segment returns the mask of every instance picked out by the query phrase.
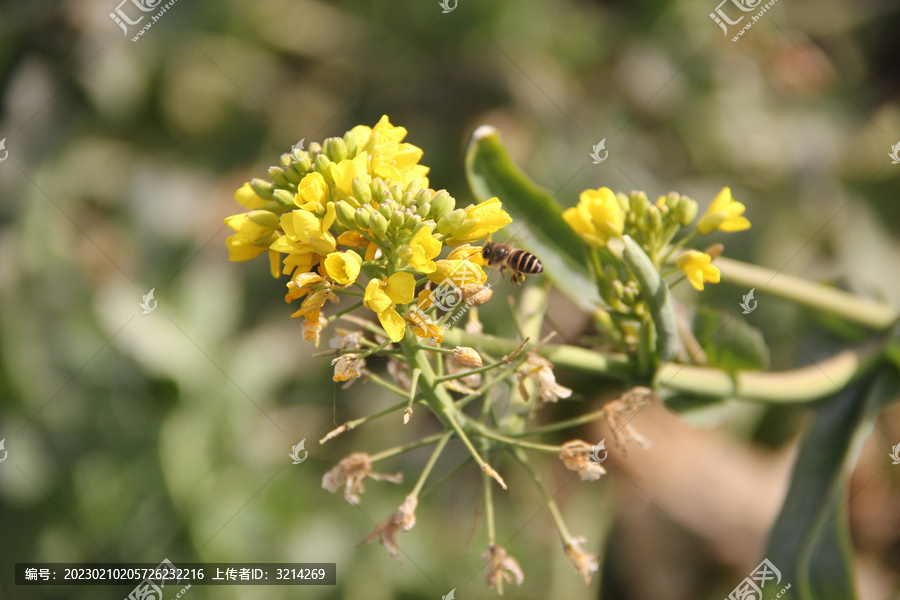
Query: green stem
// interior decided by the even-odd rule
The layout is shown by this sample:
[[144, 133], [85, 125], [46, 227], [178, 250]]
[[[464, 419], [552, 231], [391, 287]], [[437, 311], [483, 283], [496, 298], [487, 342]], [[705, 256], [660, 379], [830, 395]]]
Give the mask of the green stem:
[[369, 379], [379, 385], [407, 399], [409, 392], [406, 390], [404, 390], [398, 386], [385, 380], [379, 376], [375, 374], [370, 374]]
[[873, 329], [882, 330], [887, 329], [898, 320], [898, 311], [888, 303], [875, 301], [827, 286], [798, 278], [785, 273], [723, 257], [719, 257], [714, 264], [719, 267], [725, 279], [739, 287], [752, 288], [784, 298], [805, 306], [833, 314], [847, 320]]
[[555, 501], [546, 490], [543, 484], [540, 476], [530, 463], [526, 454], [520, 449], [514, 449], [513, 455], [528, 473], [543, 497], [559, 532], [561, 538], [565, 546], [573, 544], [575, 540], [569, 531], [564, 521], [561, 513]]
[[342, 316], [351, 312], [363, 306], [363, 301], [360, 301], [332, 315], [328, 319], [329, 323], [334, 321]]
[[575, 418], [562, 421], [558, 421], [543, 427], [532, 429], [510, 435], [515, 438], [549, 433], [572, 428], [587, 424], [606, 416], [606, 409], [599, 409], [599, 410], [588, 413]]
[[562, 450], [560, 446], [556, 446], [530, 442], [510, 437], [497, 433], [488, 427], [470, 418], [463, 415], [467, 426], [478, 433], [481, 436], [504, 444], [526, 449], [553, 453], [558, 454]]
[[370, 456], [371, 463], [374, 463], [406, 452], [420, 447], [434, 443], [441, 439], [444, 434], [435, 434], [404, 445], [395, 446], [377, 453]]
[[408, 402], [404, 401], [389, 407], [383, 410], [358, 419], [345, 422], [344, 424], [333, 430], [320, 440], [319, 443], [323, 444], [327, 441], [345, 432], [353, 429], [361, 425], [396, 411], [406, 406]]
[[411, 384], [410, 386], [408, 403], [404, 412], [403, 421], [404, 425], [408, 423], [409, 419], [413, 413], [413, 405], [415, 398], [418, 382], [421, 372], [420, 368], [414, 368], [412, 372]]
[[335, 289], [335, 292], [342, 294], [360, 297], [364, 297], [364, 292], [357, 291], [348, 289]]
[[449, 430], [442, 435], [424, 468], [420, 475], [415, 487], [409, 495], [414, 498], [418, 498], [418, 495], [424, 485], [427, 478], [434, 466], [437, 460], [444, 449], [453, 432]]
[[502, 360], [477, 368], [458, 373], [454, 373], [435, 378], [435, 383], [439, 384], [444, 382], [467, 377], [473, 375], [487, 372], [509, 364]]

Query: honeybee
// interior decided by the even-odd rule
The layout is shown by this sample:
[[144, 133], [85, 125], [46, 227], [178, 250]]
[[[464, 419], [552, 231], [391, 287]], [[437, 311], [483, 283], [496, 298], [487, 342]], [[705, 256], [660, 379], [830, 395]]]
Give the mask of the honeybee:
[[514, 285], [521, 284], [524, 280], [526, 275], [535, 275], [543, 272], [543, 266], [540, 260], [532, 253], [514, 248], [510, 245], [504, 243], [486, 242], [482, 251], [482, 258], [493, 268], [498, 269], [502, 274], [508, 267], [511, 272], [511, 281]]

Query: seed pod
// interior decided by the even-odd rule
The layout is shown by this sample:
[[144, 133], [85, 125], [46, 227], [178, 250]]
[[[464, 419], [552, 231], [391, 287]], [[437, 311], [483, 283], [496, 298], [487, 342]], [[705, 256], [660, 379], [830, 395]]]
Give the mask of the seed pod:
[[623, 257], [633, 272], [642, 292], [643, 297], [656, 329], [656, 354], [660, 362], [667, 362], [674, 356], [679, 341], [674, 311], [667, 287], [660, 274], [648, 256], [630, 236], [626, 235], [623, 238], [625, 246]]
[[470, 347], [462, 347], [458, 346], [453, 349], [452, 354], [453, 360], [461, 366], [472, 368], [479, 368], [483, 366], [483, 360], [475, 349]]

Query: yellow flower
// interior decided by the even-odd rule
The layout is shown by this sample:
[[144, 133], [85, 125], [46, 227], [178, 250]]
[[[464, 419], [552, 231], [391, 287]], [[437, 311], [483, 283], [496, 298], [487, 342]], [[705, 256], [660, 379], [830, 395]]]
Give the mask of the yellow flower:
[[403, 337], [407, 323], [394, 308], [398, 304], [405, 304], [411, 301], [415, 296], [415, 278], [411, 273], [400, 272], [392, 275], [385, 281], [376, 278], [369, 281], [364, 294], [364, 305], [376, 313], [383, 327], [392, 341], [399, 342]]
[[476, 222], [475, 226], [459, 235], [455, 235], [445, 242], [449, 246], [457, 246], [464, 243], [473, 242], [486, 238], [508, 224], [512, 222], [511, 218], [502, 208], [502, 204], [496, 196], [486, 201], [476, 205], [470, 205], [465, 208], [466, 218], [465, 223]]
[[357, 231], [346, 231], [338, 236], [337, 241], [338, 244], [358, 249], [363, 249], [368, 247], [370, 243], [366, 237]]
[[372, 128], [372, 132], [378, 134], [378, 143], [391, 142], [401, 142], [407, 134], [407, 130], [403, 127], [391, 125], [388, 115], [383, 115], [377, 124]]
[[271, 201], [266, 200], [259, 196], [255, 192], [248, 182], [242, 185], [242, 187], [235, 191], [234, 198], [238, 203], [251, 210], [265, 208], [273, 204]]
[[483, 284], [487, 281], [487, 276], [483, 269], [472, 261], [457, 259], [452, 260], [446, 259], [435, 261], [436, 268], [432, 273], [428, 274], [428, 278], [432, 281], [439, 284], [449, 283], [457, 287], [461, 287], [472, 283]]
[[621, 208], [615, 194], [608, 188], [604, 187], [596, 190], [585, 190], [580, 194], [578, 206], [563, 211], [563, 218], [576, 233], [590, 245], [597, 248], [604, 247], [611, 237], [619, 237], [623, 234], [624, 222]]
[[251, 260], [257, 257], [268, 249], [271, 243], [277, 240], [277, 236], [274, 232], [278, 225], [278, 216], [268, 211], [262, 210], [255, 210], [250, 212], [233, 215], [224, 220], [225, 224], [237, 233], [225, 239], [229, 252], [229, 260], [236, 262]]
[[271, 246], [273, 250], [289, 254], [307, 253], [311, 251], [324, 256], [336, 250], [336, 240], [329, 230], [335, 219], [335, 209], [333, 203], [329, 203], [326, 208], [326, 213], [321, 219], [313, 213], [303, 210], [295, 210], [281, 215], [281, 225], [286, 235], [282, 237]]
[[353, 195], [352, 183], [354, 178], [359, 178], [367, 185], [372, 181], [368, 174], [368, 153], [362, 152], [352, 159], [346, 159], [336, 164], [332, 163], [330, 166], [330, 172], [335, 185], [335, 190], [339, 199], [345, 199]]
[[441, 251], [441, 243], [433, 237], [430, 231], [427, 227], [422, 227], [413, 237], [409, 245], [409, 254], [408, 262], [410, 266], [418, 271], [426, 274], [433, 273], [437, 267], [433, 259], [439, 255]]
[[482, 255], [483, 250], [483, 246], [473, 246], [468, 244], [464, 244], [455, 248], [448, 254], [447, 259], [450, 260], [467, 260], [479, 266], [486, 266], [487, 264]]
[[699, 251], [689, 250], [680, 255], [676, 263], [676, 267], [684, 272], [691, 284], [696, 290], [701, 291], [704, 289], [704, 281], [708, 281], [712, 283], [718, 283], [720, 280], [720, 272], [718, 268], [711, 265], [711, 257], [707, 254]]
[[727, 232], [737, 232], [751, 228], [750, 220], [742, 216], [746, 207], [741, 203], [734, 200], [729, 187], [724, 187], [716, 197], [705, 214], [698, 223], [697, 228], [700, 233], [706, 235], [718, 229]]
[[327, 275], [341, 285], [348, 285], [356, 281], [359, 275], [362, 263], [362, 259], [357, 253], [350, 251], [344, 252], [334, 252], [327, 255], [324, 261], [324, 267]]
[[294, 201], [300, 208], [314, 212], [317, 207], [324, 207], [327, 202], [328, 194], [328, 186], [322, 174], [318, 172], [311, 172], [303, 177], [298, 186], [298, 191]]

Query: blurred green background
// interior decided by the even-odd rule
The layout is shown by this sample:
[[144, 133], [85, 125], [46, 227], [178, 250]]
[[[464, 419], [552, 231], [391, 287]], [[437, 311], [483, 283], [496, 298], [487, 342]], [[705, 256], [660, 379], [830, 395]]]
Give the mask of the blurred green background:
[[[288, 0], [179, 0], [135, 43], [109, 18], [117, 0], [72, 0], [0, 4], [0, 134], [9, 153], [0, 168], [0, 432], [9, 456], [0, 466], [0, 598], [124, 598], [127, 587], [14, 587], [12, 564], [26, 561], [113, 562], [292, 561], [337, 562], [337, 587], [193, 587], [188, 598], [438, 598], [454, 587], [458, 598], [493, 598], [483, 583], [480, 474], [469, 468], [422, 500], [415, 529], [399, 538], [409, 559], [398, 565], [377, 545], [354, 545], [397, 507], [430, 451], [422, 448], [376, 469], [406, 474], [407, 486], [371, 482], [359, 508], [321, 489], [321, 475], [342, 457], [357, 450], [376, 451], [437, 430], [424, 414], [404, 429], [394, 415], [319, 446], [315, 441], [336, 424], [376, 411], [394, 400], [371, 384], [339, 388], [325, 359], [314, 359], [283, 299], [285, 280], [272, 280], [264, 263], [228, 263], [223, 218], [238, 211], [231, 193], [303, 137], [307, 144], [389, 115], [424, 152], [433, 186], [470, 202], [462, 166], [464, 144], [475, 126], [494, 124], [522, 168], [570, 207], [584, 188], [645, 189], [652, 198], [673, 189], [696, 198], [703, 209], [722, 186], [729, 185], [754, 225], [748, 233], [724, 237], [727, 255], [900, 303], [898, 172], [886, 154], [900, 138], [900, 6], [882, 2], [781, 0], [735, 44], [709, 18], [717, 0], [664, 2], [460, 0], [455, 11], [443, 15], [437, 0], [392, 2]], [[636, 505], [618, 491], [615, 473], [595, 484], [566, 486], [557, 495], [573, 530], [588, 537], [588, 548], [610, 559], [588, 588], [563, 556], [543, 502], [521, 473], [510, 474], [511, 490], [498, 498], [501, 539], [525, 569], [525, 586], [506, 590], [508, 598], [598, 598], [602, 578], [605, 598], [722, 598], [749, 572], [743, 559], [723, 555], [683, 518], [648, 496], [660, 513], [634, 529]], [[862, 508], [853, 530], [867, 589], [890, 594], [900, 570], [900, 470], [877, 472], [878, 495]], [[768, 339], [775, 368], [787, 368], [826, 355], [834, 342], [829, 324], [776, 299], [759, 298], [771, 308], [755, 322]], [[796, 409], [765, 413], [747, 409], [730, 424], [754, 445], [787, 460], [801, 416]], [[561, 373], [560, 382], [576, 387], [575, 401], [591, 406], [609, 385]], [[900, 440], [900, 414], [893, 410], [876, 431], [877, 453]], [[722, 284], [705, 293], [703, 301], [733, 308], [744, 291]], [[560, 297], [551, 311], [575, 339], [582, 325]], [[557, 460], [539, 463], [553, 491], [567, 478]], [[668, 478], [693, 467], [678, 460], [678, 449], [657, 444], [653, 450], [670, 456]], [[450, 473], [465, 455], [452, 445], [432, 481]], [[287, 453], [302, 438], [311, 454], [303, 465], [291, 465]], [[605, 137], [609, 160], [592, 165], [590, 148]], [[153, 287], [159, 308], [144, 315], [138, 303]], [[656, 572], [663, 578], [651, 594], [641, 581]]]

